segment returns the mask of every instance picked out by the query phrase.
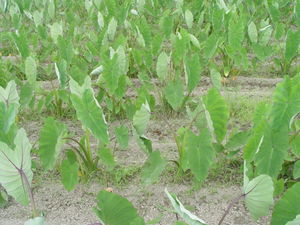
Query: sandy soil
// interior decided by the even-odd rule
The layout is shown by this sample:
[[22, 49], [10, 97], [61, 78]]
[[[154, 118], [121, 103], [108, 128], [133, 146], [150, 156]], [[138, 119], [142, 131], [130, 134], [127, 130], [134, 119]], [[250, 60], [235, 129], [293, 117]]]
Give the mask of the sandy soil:
[[[172, 192], [176, 193], [182, 202], [187, 205], [194, 207], [194, 213], [211, 225], [217, 224], [228, 205], [230, 201], [241, 193], [241, 187], [232, 184], [219, 186], [221, 185], [214, 183], [206, 184], [206, 186], [198, 191], [190, 191], [192, 185], [188, 184], [170, 184], [164, 177], [159, 183], [146, 187], [142, 187], [138, 178], [135, 178], [128, 184], [117, 187], [113, 186], [114, 191], [129, 199], [137, 207], [140, 214], [148, 221], [157, 217], [161, 216], [160, 225], [171, 225], [176, 219], [175, 215], [162, 209], [171, 207], [164, 193], [165, 186]], [[64, 189], [59, 181], [47, 179], [34, 188], [34, 192], [38, 207], [46, 214], [46, 225], [87, 225], [98, 220], [92, 209], [96, 204], [95, 199], [98, 192], [106, 187], [97, 182], [86, 185], [78, 185], [74, 191], [68, 192]], [[234, 96], [241, 95], [258, 99], [270, 96], [275, 86], [281, 79], [266, 79], [238, 77], [238, 79], [227, 83], [223, 90], [224, 95], [230, 95]], [[176, 147], [172, 138], [168, 130], [170, 129], [164, 121], [157, 121], [153, 120], [150, 123], [147, 135], [150, 137], [153, 143], [153, 148], [160, 150], [163, 156], [171, 160], [177, 157]], [[21, 225], [28, 218], [30, 208], [21, 206], [12, 200], [5, 209], [0, 209], [0, 225]], [[146, 156], [139, 148], [133, 138], [130, 141], [128, 150], [119, 150], [117, 147], [115, 151], [116, 160], [120, 165], [131, 166], [142, 166], [146, 159]], [[268, 218], [264, 218], [257, 222], [253, 222], [244, 207], [242, 201], [233, 208], [223, 224], [240, 225], [263, 225], [268, 224]], [[38, 139], [39, 131], [42, 126], [42, 121], [25, 121], [20, 125], [25, 128], [33, 144]], [[210, 83], [208, 78], [202, 78], [202, 84], [197, 89], [194, 94], [199, 95], [203, 94], [209, 87]], [[65, 121], [71, 131], [80, 136], [81, 133], [80, 124], [73, 121]], [[184, 121], [184, 119], [172, 119], [170, 123], [175, 131]], [[118, 124], [123, 121], [119, 121], [114, 123], [111, 129]]]

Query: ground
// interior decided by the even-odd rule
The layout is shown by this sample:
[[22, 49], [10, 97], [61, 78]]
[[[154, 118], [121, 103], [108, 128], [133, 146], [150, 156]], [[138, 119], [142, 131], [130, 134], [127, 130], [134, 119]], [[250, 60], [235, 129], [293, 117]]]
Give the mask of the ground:
[[[159, 225], [171, 225], [176, 219], [175, 214], [171, 212], [171, 206], [164, 192], [165, 188], [178, 195], [179, 199], [194, 213], [209, 224], [217, 224], [231, 200], [241, 194], [241, 184], [242, 176], [240, 172], [231, 173], [224, 179], [215, 177], [207, 181], [200, 190], [192, 190], [193, 186], [190, 181], [176, 180], [172, 171], [165, 171], [160, 181], [156, 184], [146, 187], [140, 186], [140, 180], [135, 174], [139, 172], [139, 167], [146, 161], [146, 156], [139, 148], [134, 140], [130, 140], [128, 150], [115, 150], [116, 161], [122, 166], [129, 168], [124, 174], [119, 174], [119, 178], [115, 177], [113, 182], [109, 181], [109, 177], [104, 179], [100, 177], [87, 184], [80, 184], [74, 191], [68, 192], [64, 189], [56, 174], [51, 173], [37, 174], [34, 180], [34, 192], [37, 206], [46, 214], [46, 225], [86, 225], [96, 222], [97, 218], [92, 209], [96, 204], [96, 196], [99, 191], [108, 187], [112, 187], [113, 191], [129, 199], [147, 221], [160, 217]], [[241, 128], [250, 126], [251, 115], [257, 102], [269, 99], [275, 86], [282, 79], [253, 78], [239, 77], [235, 80], [231, 80], [222, 88], [222, 93], [228, 102], [233, 119], [232, 123], [237, 123]], [[160, 150], [163, 156], [170, 160], [176, 159], [177, 155], [175, 143], [163, 116], [159, 117], [154, 115], [149, 126], [147, 136], [152, 140], [154, 149]], [[0, 225], [21, 225], [29, 216], [29, 207], [22, 206], [11, 200], [7, 207], [0, 210]], [[258, 224], [263, 225], [267, 224], [268, 216], [257, 222], [253, 222], [242, 201], [233, 207], [223, 224], [246, 225]], [[42, 124], [41, 120], [26, 120], [19, 125], [26, 129], [32, 143], [36, 143]], [[167, 118], [168, 122], [175, 130], [187, 122], [185, 118], [173, 116]], [[210, 85], [208, 78], [203, 78], [199, 87], [193, 92], [194, 96], [200, 95], [206, 92]], [[72, 132], [80, 134], [81, 130], [79, 124], [69, 119], [64, 120]], [[115, 126], [126, 121], [117, 121], [111, 126]], [[228, 173], [228, 168], [224, 168], [224, 174]], [[210, 176], [217, 176], [211, 172]]]

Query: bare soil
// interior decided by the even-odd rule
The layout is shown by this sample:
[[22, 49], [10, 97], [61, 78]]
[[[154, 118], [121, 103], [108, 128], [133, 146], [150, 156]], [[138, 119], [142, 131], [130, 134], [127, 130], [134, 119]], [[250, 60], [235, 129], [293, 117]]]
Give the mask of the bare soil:
[[[129, 183], [119, 186], [111, 186], [115, 192], [129, 199], [139, 211], [140, 215], [144, 217], [146, 221], [161, 217], [160, 225], [171, 225], [176, 220], [176, 216], [172, 213], [164, 210], [171, 207], [164, 193], [166, 186], [170, 192], [176, 193], [181, 201], [188, 206], [193, 206], [193, 212], [208, 223], [213, 225], [218, 224], [218, 222], [231, 200], [241, 193], [241, 187], [233, 183], [222, 185], [217, 182], [210, 182], [198, 191], [190, 191], [192, 187], [190, 183], [183, 182], [179, 184], [175, 182], [170, 183], [170, 177], [163, 177], [159, 183], [145, 187], [141, 186], [139, 178], [133, 178]], [[86, 185], [80, 184], [73, 192], [67, 192], [63, 187], [57, 177], [53, 180], [46, 178], [33, 188], [37, 205], [46, 214], [46, 225], [87, 225], [97, 221], [97, 216], [92, 212], [92, 207], [96, 206], [96, 196], [99, 191], [107, 187], [103, 185], [103, 179], [99, 182], [94, 181]], [[259, 100], [267, 96], [270, 96], [275, 86], [282, 79], [268, 79], [239, 77], [235, 80], [230, 80], [222, 90], [224, 95], [239, 96], [241, 95]], [[187, 121], [182, 118], [170, 118], [168, 123], [173, 127], [169, 127], [164, 120], [160, 121], [155, 120], [151, 121], [148, 129], [147, 136], [153, 141], [153, 148], [161, 151], [162, 155], [169, 160], [173, 160], [177, 158], [176, 146], [169, 129], [175, 130]], [[128, 150], [119, 150], [118, 145], [114, 151], [117, 163], [122, 166], [134, 166], [138, 167], [144, 164], [146, 157], [145, 153], [141, 151], [133, 138], [131, 137]], [[21, 206], [12, 200], [6, 208], [0, 210], [0, 225], [21, 225], [30, 215], [30, 207]], [[223, 224], [240, 225], [263, 225], [268, 224], [268, 217], [256, 222], [252, 221], [250, 216], [241, 201], [239, 204], [235, 205], [226, 218]], [[40, 130], [42, 126], [42, 121], [24, 121], [20, 126], [25, 128], [33, 144], [38, 140]], [[200, 95], [206, 92], [210, 85], [209, 78], [203, 78], [200, 85], [194, 93], [194, 95]], [[79, 137], [82, 133], [80, 123], [72, 121], [63, 121], [68, 125], [69, 129]], [[119, 121], [112, 124], [111, 130], [120, 123], [126, 123], [126, 121]], [[51, 89], [48, 83], [42, 83], [46, 86]]]

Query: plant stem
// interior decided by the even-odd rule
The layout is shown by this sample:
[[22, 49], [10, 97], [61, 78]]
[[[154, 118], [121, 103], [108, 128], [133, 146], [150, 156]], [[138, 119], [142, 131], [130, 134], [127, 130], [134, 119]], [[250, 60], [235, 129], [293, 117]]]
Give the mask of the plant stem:
[[244, 198], [246, 194], [243, 194], [233, 199], [228, 206], [225, 212], [221, 218], [218, 224], [219, 225], [221, 225], [225, 218], [228, 214], [230, 210], [234, 205], [240, 201], [240, 199]]
[[19, 173], [21, 176], [22, 180], [24, 183], [26, 188], [29, 195], [30, 201], [31, 202], [32, 214], [34, 218], [39, 216], [38, 213], [35, 202], [33, 194], [31, 187], [31, 186], [28, 179], [26, 175], [22, 169], [18, 169]]

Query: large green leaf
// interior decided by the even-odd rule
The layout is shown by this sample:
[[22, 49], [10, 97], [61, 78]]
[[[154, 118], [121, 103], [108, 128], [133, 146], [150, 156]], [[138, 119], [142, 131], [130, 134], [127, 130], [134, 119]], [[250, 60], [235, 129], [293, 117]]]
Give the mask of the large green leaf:
[[243, 20], [240, 18], [236, 18], [233, 16], [232, 16], [229, 22], [228, 29], [228, 41], [230, 46], [235, 52], [239, 50], [240, 50], [242, 42], [244, 38], [244, 29]]
[[291, 62], [293, 58], [297, 55], [299, 47], [300, 41], [300, 31], [292, 32], [294, 31], [290, 30], [287, 33], [286, 43], [285, 54], [285, 59], [287, 63]]
[[270, 126], [266, 126], [263, 136], [260, 143], [260, 147], [257, 149], [256, 154], [254, 159], [257, 170], [259, 174], [267, 174], [275, 178], [278, 174], [281, 168], [287, 153], [288, 145], [288, 135], [287, 137], [288, 131], [287, 126], [278, 131], [275, 131], [270, 128]]
[[156, 71], [157, 75], [161, 81], [164, 81], [168, 74], [169, 70], [170, 57], [163, 51], [163, 53], [162, 51], [158, 57], [156, 67]]
[[126, 126], [122, 125], [120, 126], [115, 128], [115, 135], [118, 143], [121, 149], [126, 149], [128, 146], [129, 139], [128, 134], [128, 128]]
[[34, 84], [36, 82], [37, 74], [37, 66], [35, 58], [31, 56], [30, 56], [26, 58], [25, 63], [25, 71], [26, 77], [27, 79], [30, 84]]
[[217, 89], [213, 88], [209, 90], [207, 95], [203, 97], [203, 102], [205, 107], [207, 119], [209, 124], [212, 123], [213, 127], [213, 132], [217, 141], [220, 142], [223, 140], [226, 134], [227, 128], [227, 124], [229, 117], [229, 111], [225, 101]]
[[290, 221], [284, 225], [299, 225], [300, 223], [300, 215], [297, 215], [295, 219], [291, 221]]
[[63, 123], [56, 121], [53, 117], [49, 117], [45, 119], [43, 128], [42, 128], [39, 140], [39, 153], [42, 165], [47, 170], [55, 168], [54, 167], [57, 159], [64, 143], [64, 138], [67, 130], [65, 125]]
[[218, 47], [219, 43], [219, 36], [216, 34], [214, 33], [210, 35], [207, 39], [204, 44], [204, 51], [203, 49], [204, 57], [207, 59], [209, 59], [213, 57]]
[[170, 194], [166, 188], [165, 191], [165, 192], [170, 201], [172, 205], [175, 210], [175, 212], [181, 216], [187, 224], [192, 225], [206, 225], [206, 223], [202, 220], [193, 214], [184, 207], [184, 206], [174, 194]]
[[6, 105], [5, 107], [5, 103], [1, 102], [0, 103], [0, 133], [2, 132], [6, 134], [8, 133], [11, 127], [15, 122], [15, 119], [18, 112], [17, 111], [17, 105], [15, 104], [10, 104], [7, 109]]
[[99, 140], [103, 142], [104, 144], [108, 144], [109, 140], [108, 135], [107, 124], [104, 115], [100, 106], [94, 96], [92, 90], [88, 89], [87, 89], [82, 93], [84, 94], [80, 97], [75, 94], [71, 94], [71, 100], [74, 107], [75, 108], [77, 117], [81, 122], [84, 128], [87, 129], [91, 130], [92, 134]]
[[150, 109], [148, 104], [146, 101], [146, 104], [142, 104], [141, 108], [134, 114], [133, 121], [133, 125], [136, 131], [139, 136], [143, 136], [148, 125], [150, 118]]
[[98, 193], [97, 198], [97, 207], [93, 209], [99, 218], [100, 218], [100, 222], [101, 222], [106, 225], [133, 225], [135, 221], [140, 220], [140, 222], [135, 224], [136, 225], [145, 225], [145, 223], [138, 214], [137, 211], [132, 204], [132, 203], [127, 200], [127, 199], [120, 196], [114, 193], [108, 192], [103, 190]]
[[276, 204], [274, 208], [272, 216], [271, 225], [280, 225], [285, 224], [290, 221], [294, 220], [296, 216], [300, 214], [300, 203], [299, 205], [300, 199], [300, 194], [299, 196], [300, 190], [300, 183], [298, 182], [286, 191], [282, 197]]
[[198, 84], [201, 78], [201, 67], [199, 57], [198, 55], [192, 55], [191, 57], [187, 57], [187, 58], [185, 62], [185, 68], [187, 83], [187, 88], [188, 92], [191, 92]]
[[67, 158], [64, 160], [63, 161], [60, 167], [61, 181], [67, 191], [69, 191], [73, 190], [75, 186], [78, 182], [78, 175], [79, 165], [77, 162], [76, 155], [71, 150], [66, 153]]
[[26, 133], [24, 129], [19, 129], [14, 140], [15, 148], [14, 150], [10, 148], [4, 143], [0, 141], [0, 183], [6, 190], [8, 194], [14, 197], [16, 201], [20, 203], [25, 205], [29, 203], [28, 194], [28, 188], [24, 182], [24, 176], [26, 176], [30, 186], [32, 180], [33, 174], [31, 170], [31, 156], [30, 158], [31, 145], [27, 137]]
[[7, 85], [5, 89], [0, 86], [0, 101], [4, 103], [5, 103], [6, 107], [7, 107], [12, 104], [20, 105], [19, 104], [19, 96], [17, 90], [16, 84], [14, 80], [11, 80]]
[[184, 98], [183, 85], [181, 81], [182, 80], [177, 79], [177, 80], [169, 82], [165, 88], [164, 90], [164, 94], [167, 101], [175, 111], [179, 109], [181, 105]]
[[195, 135], [192, 131], [187, 131], [185, 137], [185, 149], [189, 163], [189, 166], [192, 172], [195, 176], [198, 181], [201, 182], [206, 178], [208, 174], [209, 168], [213, 160], [215, 154], [212, 147], [211, 142], [211, 138], [208, 129], [202, 129], [199, 136]]
[[266, 175], [260, 175], [244, 185], [245, 202], [246, 206], [249, 210], [252, 217], [256, 220], [261, 217], [267, 215], [268, 215], [270, 207], [273, 203], [273, 194], [274, 190], [273, 185], [272, 178]]
[[160, 156], [160, 151], [153, 151], [149, 156], [147, 162], [146, 162], [142, 171], [141, 177], [142, 181], [145, 185], [148, 185], [153, 183], [157, 181], [160, 175], [163, 171], [166, 165], [166, 160]]
[[39, 142], [40, 146], [39, 153], [43, 167], [48, 170], [53, 168], [54, 167], [62, 147], [64, 143], [63, 139], [66, 133], [66, 127], [64, 124], [57, 121], [53, 118], [49, 117], [45, 119], [44, 125], [41, 131]]

